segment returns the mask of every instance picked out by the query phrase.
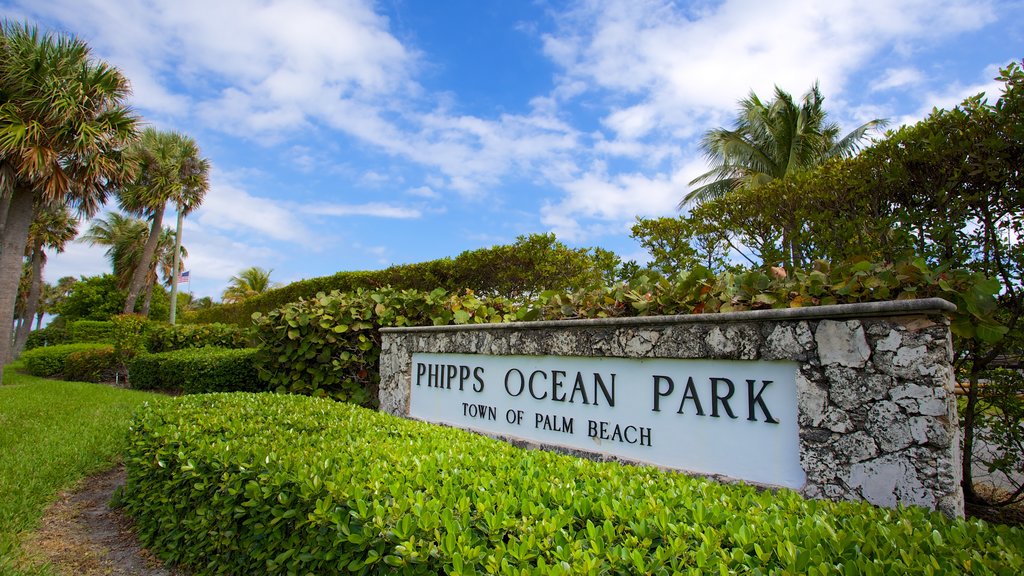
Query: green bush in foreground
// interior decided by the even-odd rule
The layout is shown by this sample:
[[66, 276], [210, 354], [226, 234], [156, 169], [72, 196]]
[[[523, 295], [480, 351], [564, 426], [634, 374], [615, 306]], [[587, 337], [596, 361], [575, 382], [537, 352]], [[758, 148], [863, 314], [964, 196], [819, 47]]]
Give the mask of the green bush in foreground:
[[259, 380], [253, 360], [256, 350], [212, 348], [188, 349], [136, 356], [129, 364], [129, 385], [135, 389], [180, 391], [192, 394], [197, 393], [243, 391], [266, 391], [266, 385]]
[[788, 490], [773, 492], [614, 463], [598, 463], [542, 451], [528, 451], [460, 430], [406, 420], [340, 403], [298, 396], [232, 394], [183, 397], [141, 410], [132, 424], [126, 458], [128, 479], [123, 498], [144, 543], [167, 560], [194, 568], [197, 574], [470, 574], [477, 573], [610, 574], [739, 573], [786, 574], [1018, 574], [1024, 572], [1024, 531], [949, 518], [917, 508], [893, 510], [862, 504], [809, 501]]
[[76, 344], [67, 344], [37, 348], [24, 352], [21, 357], [28, 372], [35, 376], [48, 377], [64, 373], [67, 357], [73, 353], [99, 349], [110, 348], [110, 344], [96, 343], [78, 343]]

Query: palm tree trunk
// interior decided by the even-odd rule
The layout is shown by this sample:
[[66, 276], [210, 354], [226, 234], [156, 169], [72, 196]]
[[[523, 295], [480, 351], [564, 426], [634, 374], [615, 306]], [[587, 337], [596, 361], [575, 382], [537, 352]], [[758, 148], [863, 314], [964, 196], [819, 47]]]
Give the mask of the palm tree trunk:
[[36, 326], [35, 330], [40, 330], [41, 328], [41, 323], [43, 318], [45, 314], [45, 310], [38, 310], [36, 313]]
[[150, 310], [152, 299], [155, 281], [155, 279], [147, 282], [145, 296], [144, 296], [142, 308], [140, 312], [142, 315], [148, 318]]
[[149, 237], [147, 241], [130, 283], [123, 313], [133, 313], [136, 302], [145, 284], [156, 249], [162, 229], [162, 220], [164, 212], [164, 206], [160, 206], [154, 213]]
[[12, 357], [17, 358], [24, 349], [30, 331], [32, 327], [32, 321], [36, 313], [41, 293], [43, 260], [42, 241], [37, 241], [32, 250], [32, 264], [30, 286], [23, 315], [23, 322], [19, 325], [15, 338]]
[[[6, 318], [8, 322], [13, 322], [21, 274], [22, 262], [33, 216], [33, 205], [34, 195], [31, 189], [16, 188], [10, 200], [7, 216], [0, 245], [0, 319]], [[8, 337], [0, 337], [0, 380], [4, 372], [2, 366], [11, 357], [12, 339]]]

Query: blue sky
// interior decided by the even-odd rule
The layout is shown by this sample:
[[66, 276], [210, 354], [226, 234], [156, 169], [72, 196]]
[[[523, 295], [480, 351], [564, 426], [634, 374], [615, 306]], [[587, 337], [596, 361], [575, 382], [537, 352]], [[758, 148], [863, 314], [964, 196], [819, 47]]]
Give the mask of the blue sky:
[[[121, 68], [133, 83], [132, 104], [147, 124], [193, 135], [212, 164], [211, 187], [203, 207], [187, 219], [184, 235], [194, 294], [219, 298], [231, 275], [248, 266], [270, 267], [277, 282], [457, 255], [465, 250], [512, 242], [522, 233], [553, 232], [570, 246], [603, 246], [628, 259], [645, 257], [628, 232], [636, 216], [672, 215], [690, 180], [707, 169], [696, 144], [706, 129], [729, 124], [738, 101], [752, 90], [767, 97], [776, 84], [797, 96], [819, 81], [831, 115], [847, 129], [878, 116], [898, 125], [923, 119], [934, 106], [949, 107], [977, 91], [997, 96], [996, 69], [1024, 56], [1024, 1], [890, 0], [673, 2], [633, 0], [563, 2], [498, 0], [184, 0], [152, 2], [129, 0], [0, 0], [3, 16], [78, 35], [92, 46], [96, 55]], [[76, 243], [49, 260], [46, 279], [108, 271], [102, 249]]]

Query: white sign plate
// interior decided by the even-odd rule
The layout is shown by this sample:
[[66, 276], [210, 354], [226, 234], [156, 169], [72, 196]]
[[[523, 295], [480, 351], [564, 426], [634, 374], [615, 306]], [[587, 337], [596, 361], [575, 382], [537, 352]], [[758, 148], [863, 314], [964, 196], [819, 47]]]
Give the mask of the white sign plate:
[[414, 353], [412, 360], [410, 417], [510, 437], [606, 454], [665, 467], [799, 489], [806, 480], [800, 465], [796, 391], [796, 362], [609, 358], [603, 357], [513, 356]]

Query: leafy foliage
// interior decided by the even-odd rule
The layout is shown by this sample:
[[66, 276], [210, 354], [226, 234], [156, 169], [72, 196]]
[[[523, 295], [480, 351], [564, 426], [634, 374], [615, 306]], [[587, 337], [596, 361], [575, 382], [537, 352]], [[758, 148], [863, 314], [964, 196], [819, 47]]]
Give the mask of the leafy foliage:
[[63, 373], [63, 379], [71, 381], [94, 382], [107, 382], [114, 381], [120, 365], [113, 345], [99, 348], [74, 352], [68, 355], [65, 361]]
[[232, 276], [228, 288], [224, 290], [222, 296], [224, 303], [236, 304], [244, 302], [248, 299], [278, 287], [276, 283], [269, 281], [272, 270], [268, 270], [254, 266], [241, 271], [236, 275]]
[[256, 362], [260, 377], [277, 391], [329, 397], [368, 406], [376, 404], [379, 379], [380, 336], [377, 330], [383, 326], [402, 326], [457, 323], [499, 322], [511, 318], [509, 302], [499, 299], [481, 300], [471, 293], [458, 297], [439, 289], [429, 293], [417, 291], [384, 288], [374, 291], [359, 289], [350, 293], [332, 292], [285, 305], [264, 315], [254, 314], [257, 336], [261, 343]]
[[27, 338], [25, 350], [28, 350], [39, 347], [67, 343], [67, 332], [65, 327], [61, 326], [51, 326], [32, 331]]
[[670, 279], [642, 277], [613, 287], [573, 291], [545, 291], [527, 303], [518, 304], [503, 298], [481, 298], [471, 292], [455, 295], [439, 289], [428, 293], [412, 290], [379, 289], [317, 295], [253, 317], [261, 350], [256, 360], [261, 378], [277, 391], [329, 397], [368, 406], [375, 404], [379, 379], [380, 327], [480, 323], [724, 312], [931, 297], [941, 297], [958, 304], [951, 327], [958, 334], [998, 339], [1005, 330], [994, 318], [996, 283], [966, 271], [933, 270], [920, 260], [895, 264], [852, 263], [832, 268], [821, 262], [815, 269], [788, 274], [757, 271], [713, 273], [700, 267]]
[[148, 321], [145, 317], [135, 314], [117, 314], [110, 319], [114, 327], [113, 332], [115, 350], [119, 363], [123, 367], [134, 357], [145, 351], [146, 329]]
[[191, 348], [213, 347], [226, 348], [245, 348], [249, 345], [250, 332], [235, 325], [217, 323], [176, 325], [152, 323], [147, 330], [147, 350], [154, 353]]
[[109, 320], [79, 320], [66, 323], [67, 339], [69, 343], [86, 342], [108, 342], [112, 343], [114, 340], [114, 323]]
[[44, 347], [26, 351], [21, 357], [29, 373], [35, 376], [50, 377], [64, 373], [67, 359], [73, 353], [98, 349], [108, 349], [110, 344], [94, 343], [77, 343], [75, 344], [66, 344]]
[[320, 399], [275, 395], [230, 394], [181, 397], [140, 411], [131, 427], [124, 501], [143, 542], [164, 559], [193, 568], [196, 574], [471, 574], [478, 573], [609, 574], [743, 573], [858, 574], [1020, 573], [1024, 568], [1024, 531], [953, 519], [918, 508], [891, 510], [863, 504], [805, 500], [790, 490], [765, 491], [641, 467], [595, 462], [543, 451], [527, 450], [454, 428], [439, 427]]
[[135, 389], [179, 391], [190, 394], [214, 392], [249, 391], [262, 391], [267, 388], [259, 380], [253, 361], [256, 349], [229, 349], [208, 347], [139, 355], [130, 362], [128, 371], [130, 386]]
[[[125, 292], [117, 287], [117, 278], [110, 274], [104, 274], [99, 276], [83, 277], [72, 285], [68, 294], [55, 308], [55, 312], [63, 319], [68, 321], [81, 320], [93, 320], [100, 321], [109, 320], [112, 316], [122, 312], [125, 301]], [[167, 292], [162, 286], [156, 285], [153, 289], [152, 301], [149, 313], [150, 318], [160, 321], [166, 320], [169, 314], [169, 301]]]

